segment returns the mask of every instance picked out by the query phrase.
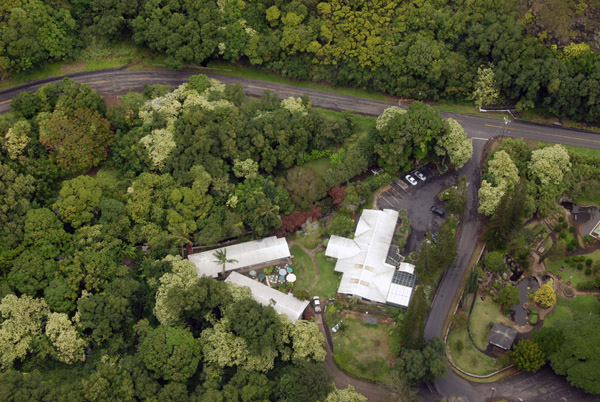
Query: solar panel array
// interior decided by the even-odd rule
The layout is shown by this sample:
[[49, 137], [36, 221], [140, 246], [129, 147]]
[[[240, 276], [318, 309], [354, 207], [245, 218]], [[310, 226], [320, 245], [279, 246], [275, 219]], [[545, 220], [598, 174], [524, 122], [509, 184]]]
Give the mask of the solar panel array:
[[405, 286], [412, 288], [414, 286], [416, 278], [415, 275], [405, 272], [396, 270], [393, 275], [392, 282], [393, 283]]

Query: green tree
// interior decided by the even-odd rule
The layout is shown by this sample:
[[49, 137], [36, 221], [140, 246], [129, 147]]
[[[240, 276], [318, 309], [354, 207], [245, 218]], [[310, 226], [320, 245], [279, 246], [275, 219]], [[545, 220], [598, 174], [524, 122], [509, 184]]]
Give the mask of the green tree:
[[275, 393], [280, 400], [284, 400], [290, 402], [313, 402], [325, 399], [329, 393], [335, 389], [333, 382], [333, 378], [323, 363], [317, 363], [303, 360], [299, 360], [292, 365], [288, 365], [279, 371], [278, 380]]
[[31, 140], [31, 124], [26, 120], [18, 120], [9, 130], [5, 136], [6, 141], [5, 146], [8, 154], [11, 159], [18, 159], [24, 152]]
[[214, 262], [218, 263], [218, 264], [222, 265], [222, 272], [220, 273], [224, 274], [226, 269], [226, 264], [230, 263], [234, 263], [238, 262], [237, 260], [233, 259], [228, 259], [227, 256], [227, 250], [225, 249], [221, 249], [214, 252], [213, 255], [215, 258]]
[[421, 350], [417, 349], [403, 349], [402, 354], [402, 358], [398, 360], [395, 369], [401, 372], [407, 380], [409, 384], [416, 384], [422, 382], [429, 382], [437, 378], [446, 374], [446, 369], [447, 361], [444, 355], [444, 350], [445, 346], [439, 338], [431, 338]]
[[466, 209], [467, 203], [467, 188], [466, 177], [462, 176], [457, 185], [449, 188], [442, 193], [441, 199], [446, 202], [446, 207], [449, 213], [459, 215], [463, 215]]
[[311, 204], [324, 198], [327, 194], [327, 189], [325, 184], [321, 178], [310, 168], [306, 167], [295, 167], [286, 173], [284, 185], [289, 192], [292, 200], [297, 206], [301, 210], [305, 211], [311, 209]]
[[498, 251], [494, 251], [486, 254], [484, 258], [484, 264], [485, 268], [491, 271], [496, 272], [500, 272], [506, 271], [507, 267], [504, 260], [504, 254]]
[[498, 302], [503, 308], [508, 309], [512, 309], [516, 305], [520, 303], [519, 292], [518, 288], [508, 283], [498, 294]]
[[556, 144], [556, 145], [535, 150], [531, 153], [531, 161], [528, 166], [530, 179], [535, 183], [542, 188], [547, 186], [558, 185], [562, 182], [564, 175], [570, 171], [571, 164], [568, 152], [562, 145]]
[[104, 354], [95, 369], [88, 377], [81, 380], [84, 400], [92, 402], [111, 401], [123, 401], [125, 402], [134, 401], [135, 390], [133, 381], [129, 372], [124, 370], [117, 358], [112, 358]]
[[543, 351], [542, 350], [537, 343], [530, 339], [523, 339], [518, 342], [509, 353], [509, 356], [516, 367], [520, 370], [530, 372], [537, 372], [546, 362]]
[[329, 394], [325, 400], [325, 402], [366, 402], [367, 398], [362, 395], [355, 390], [353, 386], [349, 385], [344, 389], [337, 389], [333, 392]]
[[23, 228], [26, 214], [30, 207], [34, 191], [34, 178], [29, 175], [19, 174], [8, 166], [0, 163], [0, 255], [10, 250], [17, 248], [23, 237]]
[[70, 180], [64, 181], [59, 194], [59, 199], [54, 203], [53, 208], [57, 209], [62, 221], [68, 223], [74, 228], [78, 228], [87, 223], [91, 222], [99, 206], [100, 200], [102, 196], [102, 191], [94, 177], [83, 175]]
[[549, 308], [553, 306], [556, 302], [556, 294], [554, 290], [554, 280], [551, 278], [548, 282], [544, 284], [541, 288], [534, 292], [532, 292], [533, 299], [540, 307], [545, 308]]
[[110, 128], [110, 123], [97, 112], [89, 109], [76, 109], [71, 117], [59, 109], [50, 115], [46, 114], [38, 116], [40, 128], [40, 141], [49, 152], [56, 164], [71, 174], [85, 173], [93, 167], [98, 165], [106, 159], [109, 147], [113, 141], [114, 135]]
[[533, 333], [532, 337], [531, 339], [537, 344], [538, 344], [544, 354], [545, 358], [548, 359], [554, 353], [559, 351], [564, 341], [565, 337], [559, 329], [552, 327], [544, 326]]
[[139, 352], [146, 368], [154, 373], [157, 378], [161, 378], [168, 381], [184, 382], [196, 372], [201, 358], [201, 347], [199, 341], [193, 337], [192, 333], [185, 329], [174, 328], [167, 326], [160, 326], [146, 335], [142, 341], [139, 348]]
[[50, 313], [46, 325], [45, 332], [54, 346], [57, 350], [57, 357], [59, 361], [69, 364], [85, 360], [85, 348], [86, 344], [84, 340], [80, 338], [74, 325], [66, 314], [60, 313]]
[[424, 344], [424, 333], [425, 317], [428, 307], [428, 303], [422, 286], [419, 286], [414, 292], [412, 297], [406, 314], [403, 320], [401, 330], [399, 331], [400, 343], [404, 349], [420, 349]]
[[291, 332], [292, 344], [293, 352], [292, 357], [295, 359], [312, 359], [316, 361], [323, 362], [326, 355], [323, 345], [325, 340], [319, 328], [315, 323], [299, 320], [294, 326]]

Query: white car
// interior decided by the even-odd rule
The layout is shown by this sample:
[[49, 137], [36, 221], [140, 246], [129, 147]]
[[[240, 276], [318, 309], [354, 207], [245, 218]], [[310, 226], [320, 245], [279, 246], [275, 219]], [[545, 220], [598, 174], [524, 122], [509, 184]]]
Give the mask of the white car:
[[426, 176], [422, 173], [418, 171], [417, 171], [414, 173], [416, 177], [423, 181], [427, 180], [426, 179]]
[[314, 296], [313, 298], [313, 302], [316, 314], [317, 313], [321, 313], [321, 309], [320, 300], [319, 296]]
[[417, 185], [417, 180], [409, 174], [410, 175], [406, 175], [405, 178], [411, 185]]

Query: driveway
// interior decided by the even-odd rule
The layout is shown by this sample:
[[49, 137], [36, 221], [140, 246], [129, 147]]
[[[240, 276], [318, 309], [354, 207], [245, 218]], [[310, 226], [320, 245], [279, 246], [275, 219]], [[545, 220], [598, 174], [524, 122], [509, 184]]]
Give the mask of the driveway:
[[444, 222], [444, 218], [437, 216], [430, 211], [431, 206], [435, 205], [444, 210], [444, 203], [438, 200], [437, 196], [441, 191], [454, 185], [458, 182], [458, 174], [454, 171], [441, 175], [432, 163], [416, 169], [427, 177], [425, 181], [417, 179], [417, 185], [411, 185], [405, 179], [405, 174], [401, 174], [397, 182], [393, 183], [388, 190], [384, 191], [377, 200], [377, 207], [381, 209], [391, 209], [395, 210], [406, 209], [411, 223], [411, 233], [407, 241], [403, 255], [419, 250], [427, 232], [437, 232]]

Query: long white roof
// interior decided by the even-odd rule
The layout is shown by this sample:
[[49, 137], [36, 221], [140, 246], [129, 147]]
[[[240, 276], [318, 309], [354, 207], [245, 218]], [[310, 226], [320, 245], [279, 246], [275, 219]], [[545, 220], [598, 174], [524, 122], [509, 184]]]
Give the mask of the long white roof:
[[267, 238], [215, 249], [208, 251], [189, 255], [188, 258], [198, 268], [198, 276], [208, 276], [217, 277], [222, 271], [222, 265], [216, 261], [215, 252], [221, 250], [225, 250], [227, 259], [237, 261], [225, 264], [226, 271], [230, 271], [252, 266], [266, 263], [290, 257], [290, 251], [286, 239], [273, 236]]
[[387, 254], [393, 237], [398, 217], [398, 211], [387, 209], [382, 211], [376, 210], [364, 210], [357, 226], [354, 239], [347, 239], [337, 236], [331, 236], [325, 255], [338, 259], [334, 270], [343, 274], [338, 293], [351, 294], [382, 303], [386, 303], [395, 270], [395, 266], [386, 263]]
[[286, 294], [236, 272], [231, 272], [225, 282], [230, 282], [240, 286], [244, 286], [249, 287], [254, 299], [265, 306], [271, 305], [278, 313], [286, 315], [294, 323], [301, 318], [304, 311], [308, 305], [310, 301], [301, 301], [290, 294]]

